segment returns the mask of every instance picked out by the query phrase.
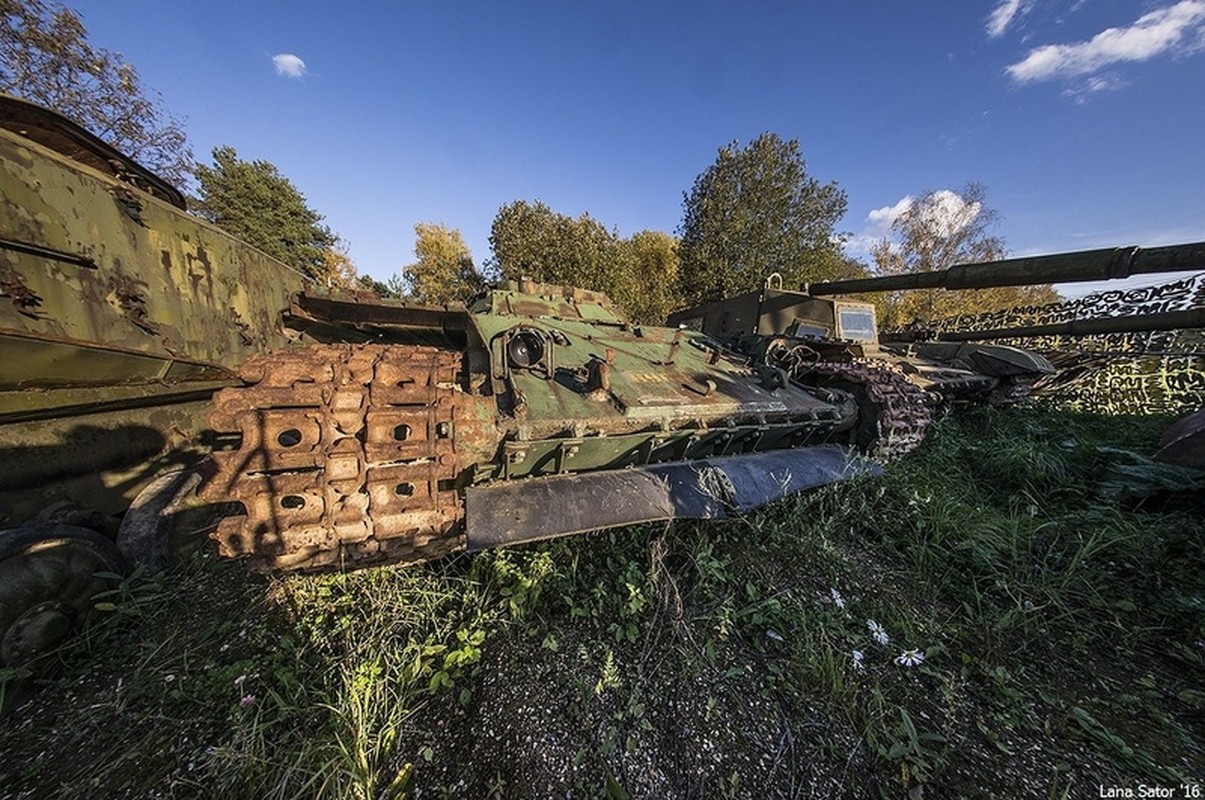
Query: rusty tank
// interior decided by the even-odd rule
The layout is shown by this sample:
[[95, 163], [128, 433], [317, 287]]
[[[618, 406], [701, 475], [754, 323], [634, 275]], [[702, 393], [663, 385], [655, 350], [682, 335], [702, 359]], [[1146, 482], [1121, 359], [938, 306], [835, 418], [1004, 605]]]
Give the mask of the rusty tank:
[[460, 550], [473, 550], [628, 524], [681, 517], [715, 518], [869, 469], [847, 446], [859, 415], [857, 392], [801, 385], [696, 331], [633, 324], [601, 293], [523, 280], [489, 289], [468, 306], [425, 307], [389, 300], [298, 294], [285, 314], [287, 324], [320, 336], [358, 339], [254, 356], [239, 371], [244, 385], [221, 390], [214, 399], [213, 427], [239, 445], [213, 453], [213, 470], [201, 492], [212, 501], [236, 500], [247, 513], [227, 518], [215, 534], [222, 553], [266, 570], [346, 568], [377, 563], [413, 563]]
[[[1205, 242], [1152, 248], [1122, 247], [958, 265], [944, 271], [815, 283], [793, 292], [769, 279], [763, 289], [672, 314], [668, 323], [702, 331], [750, 357], [781, 367], [791, 379], [811, 387], [862, 388], [858, 440], [863, 449], [893, 458], [917, 446], [936, 407], [956, 403], [1010, 403], [1025, 397], [1035, 383], [1057, 371], [1044, 354], [1010, 345], [985, 343], [992, 339], [1053, 335], [1088, 335], [1104, 331], [1142, 331], [1200, 327], [1202, 320], [1200, 309], [1132, 316], [1124, 319], [1082, 320], [1055, 326], [1033, 326], [995, 331], [905, 332], [880, 337], [874, 306], [851, 295], [911, 289], [965, 289], [1107, 279], [1189, 270], [1205, 266]], [[903, 429], [905, 436], [886, 435]]]

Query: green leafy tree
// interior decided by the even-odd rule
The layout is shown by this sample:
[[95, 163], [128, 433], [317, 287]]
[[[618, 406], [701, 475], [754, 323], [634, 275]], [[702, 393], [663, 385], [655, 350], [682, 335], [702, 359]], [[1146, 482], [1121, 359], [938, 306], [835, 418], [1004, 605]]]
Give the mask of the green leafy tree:
[[[991, 232], [998, 221], [998, 213], [986, 205], [986, 190], [982, 185], [972, 182], [959, 191], [947, 190], [930, 191], [911, 203], [892, 223], [891, 233], [871, 249], [878, 274], [893, 275], [944, 270], [961, 263], [987, 262], [1003, 259], [1006, 254], [1005, 240]], [[960, 290], [928, 289], [886, 293], [877, 297], [880, 327], [884, 329], [896, 328], [916, 321], [929, 322], [961, 314], [974, 314], [1011, 308], [1022, 305], [1056, 302], [1060, 295], [1049, 285]]]
[[359, 290], [373, 292], [383, 297], [390, 297], [394, 296], [388, 284], [378, 280], [369, 275], [358, 275], [354, 287]]
[[624, 242], [630, 252], [631, 280], [625, 283], [623, 292], [614, 297], [628, 312], [634, 321], [651, 324], [663, 324], [667, 316], [681, 304], [678, 289], [679, 258], [677, 240], [669, 234], [659, 231], [645, 230], [635, 234]]
[[482, 288], [484, 282], [474, 265], [471, 253], [459, 231], [437, 223], [417, 223], [415, 227], [416, 238], [415, 253], [417, 261], [403, 268], [403, 279], [410, 287], [410, 293], [416, 300], [426, 303], [446, 303], [454, 301], [464, 301]]
[[308, 206], [302, 193], [268, 161], [240, 161], [234, 148], [225, 146], [213, 149], [214, 166], [198, 165], [196, 169], [200, 192], [196, 213], [234, 235], [324, 285], [343, 286], [348, 278], [332, 255], [340, 245], [340, 239], [322, 222], [323, 217]]
[[87, 30], [78, 14], [58, 3], [39, 0], [0, 0], [0, 92], [18, 96], [60, 112], [176, 186], [187, 186], [194, 164], [181, 121], [163, 110], [159, 94], [145, 91], [135, 68], [118, 54], [89, 44]]
[[720, 149], [716, 161], [699, 175], [689, 193], [684, 194], [684, 217], [681, 227], [679, 282], [683, 299], [689, 303], [706, 302], [760, 287], [770, 273], [781, 273], [786, 287], [835, 277], [842, 272], [841, 239], [833, 229], [846, 211], [846, 194], [833, 182], [823, 184], [808, 174], [797, 140], [783, 141], [776, 133], [763, 133], [742, 149], [737, 140]]
[[490, 239], [494, 257], [493, 265], [504, 279], [528, 277], [539, 281], [574, 286], [611, 293], [629, 266], [630, 255], [623, 248], [617, 235], [586, 213], [574, 218], [553, 211], [542, 202], [529, 203], [521, 200], [503, 206], [494, 219]]
[[679, 263], [676, 239], [666, 233], [645, 230], [626, 240], [586, 213], [573, 217], [557, 213], [541, 202], [516, 201], [501, 208], [495, 218], [490, 239], [493, 251], [492, 267], [505, 279], [528, 277], [543, 282], [580, 287], [605, 292], [636, 322], [662, 323], [671, 310], [681, 305], [677, 279]]

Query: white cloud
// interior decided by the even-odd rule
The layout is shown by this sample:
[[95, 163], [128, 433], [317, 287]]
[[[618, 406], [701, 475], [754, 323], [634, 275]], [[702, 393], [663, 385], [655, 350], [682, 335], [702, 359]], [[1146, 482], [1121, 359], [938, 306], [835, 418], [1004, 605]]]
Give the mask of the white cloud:
[[1100, 93], [1119, 90], [1129, 85], [1126, 81], [1115, 75], [1103, 74], [1088, 77], [1082, 84], [1070, 87], [1064, 90], [1063, 94], [1073, 98], [1077, 104], [1085, 104], [1092, 95]]
[[906, 195], [893, 205], [881, 207], [870, 211], [862, 228], [845, 242], [845, 249], [848, 255], [855, 258], [868, 258], [872, 248], [889, 235], [892, 225], [899, 216], [910, 209], [915, 200], [911, 195]]
[[944, 237], [954, 235], [973, 222], [982, 209], [981, 203], [977, 202], [968, 203], [956, 192], [944, 188], [933, 193], [919, 210], [920, 217], [936, 235]]
[[1118, 63], [1144, 61], [1167, 52], [1179, 52], [1200, 47], [1205, 30], [1205, 0], [1182, 0], [1176, 4], [1144, 14], [1128, 27], [1106, 29], [1089, 40], [1070, 44], [1048, 45], [1031, 50], [1023, 59], [1007, 67], [1006, 72], [1016, 82], [1025, 83], [1088, 75]]
[[867, 221], [872, 224], [869, 227], [881, 230], [882, 235], [886, 233], [898, 217], [910, 209], [914, 201], [912, 195], [906, 195], [891, 206], [886, 206], [870, 211], [867, 216]]
[[293, 54], [287, 53], [281, 53], [273, 56], [272, 60], [277, 74], [292, 78], [300, 78], [306, 74], [306, 66], [304, 61], [299, 57]]
[[927, 194], [923, 206], [917, 207], [918, 200], [910, 195], [906, 195], [892, 205], [880, 207], [870, 211], [862, 228], [845, 242], [846, 253], [853, 258], [868, 258], [872, 248], [890, 236], [892, 226], [901, 215], [911, 212], [918, 215], [925, 226], [937, 236], [951, 236], [972, 223], [983, 209], [979, 202], [966, 203], [960, 194], [947, 188]]
[[1003, 35], [1018, 15], [1027, 12], [1033, 0], [1001, 0], [989, 16], [986, 26], [986, 30], [990, 38], [997, 38]]

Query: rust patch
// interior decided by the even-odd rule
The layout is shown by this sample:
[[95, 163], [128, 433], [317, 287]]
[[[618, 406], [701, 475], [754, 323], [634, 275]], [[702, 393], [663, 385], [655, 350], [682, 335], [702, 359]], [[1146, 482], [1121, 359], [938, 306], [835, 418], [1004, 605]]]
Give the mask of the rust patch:
[[114, 187], [109, 190], [118, 207], [128, 218], [141, 227], [148, 227], [142, 217], [143, 204], [130, 190], [119, 187]]
[[146, 284], [123, 275], [119, 275], [114, 278], [112, 291], [118, 306], [126, 318], [135, 325], [144, 331], [151, 334], [158, 334], [158, 329], [149, 319], [147, 315], [147, 302], [145, 292]]
[[34, 319], [40, 319], [42, 315], [33, 310], [42, 304], [43, 298], [24, 284], [21, 275], [14, 270], [8, 267], [0, 269], [0, 297], [8, 297], [19, 313]]
[[459, 406], [471, 400], [457, 389], [461, 354], [429, 347], [393, 345], [322, 345], [250, 358], [241, 373], [250, 386], [220, 391], [210, 421], [216, 431], [242, 434], [239, 450], [213, 453], [216, 473], [201, 491], [210, 500], [237, 500], [245, 506], [247, 516], [227, 518], [213, 535], [224, 556], [248, 556], [252, 567], [263, 570], [338, 569], [381, 563], [416, 563], [465, 548], [462, 528], [463, 504], [456, 485], [462, 467], [454, 434]]

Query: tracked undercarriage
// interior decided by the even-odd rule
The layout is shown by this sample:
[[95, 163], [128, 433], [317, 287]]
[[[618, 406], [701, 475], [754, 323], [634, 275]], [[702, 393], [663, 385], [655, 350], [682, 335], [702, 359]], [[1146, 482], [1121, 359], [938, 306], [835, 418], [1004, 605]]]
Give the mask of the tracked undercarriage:
[[303, 296], [291, 308], [292, 322], [311, 331], [356, 329], [365, 336], [394, 343], [316, 345], [252, 357], [239, 373], [245, 385], [219, 392], [210, 422], [232, 446], [217, 450], [203, 492], [211, 501], [238, 501], [247, 513], [226, 519], [215, 534], [224, 555], [245, 557], [258, 569], [319, 569], [422, 561], [458, 550], [497, 546], [604, 527], [678, 517], [717, 517], [870, 468], [854, 455], [863, 392], [882, 407], [872, 423], [886, 441], [916, 443], [887, 381], [866, 367], [867, 385], [805, 386], [691, 331], [630, 325], [597, 293], [525, 282], [493, 289], [469, 311], [457, 312], [379, 301], [354, 304]]
[[937, 407], [959, 403], [1002, 404], [1022, 400], [1037, 379], [1055, 371], [1045, 357], [1014, 347], [968, 343], [922, 342], [879, 344], [874, 305], [842, 297], [828, 298], [767, 285], [763, 289], [675, 313], [669, 322], [703, 332], [729, 347], [778, 366], [803, 386], [844, 388], [858, 396], [860, 411], [855, 440], [863, 451], [887, 462], [918, 447]]
[[846, 362], [820, 362], [806, 377], [823, 385], [847, 389], [858, 399], [860, 411], [855, 443], [861, 451], [884, 463], [899, 459], [919, 446], [934, 418], [933, 410], [940, 398], [935, 393], [922, 389], [911, 382], [897, 369], [889, 365], [869, 360], [853, 360]]

